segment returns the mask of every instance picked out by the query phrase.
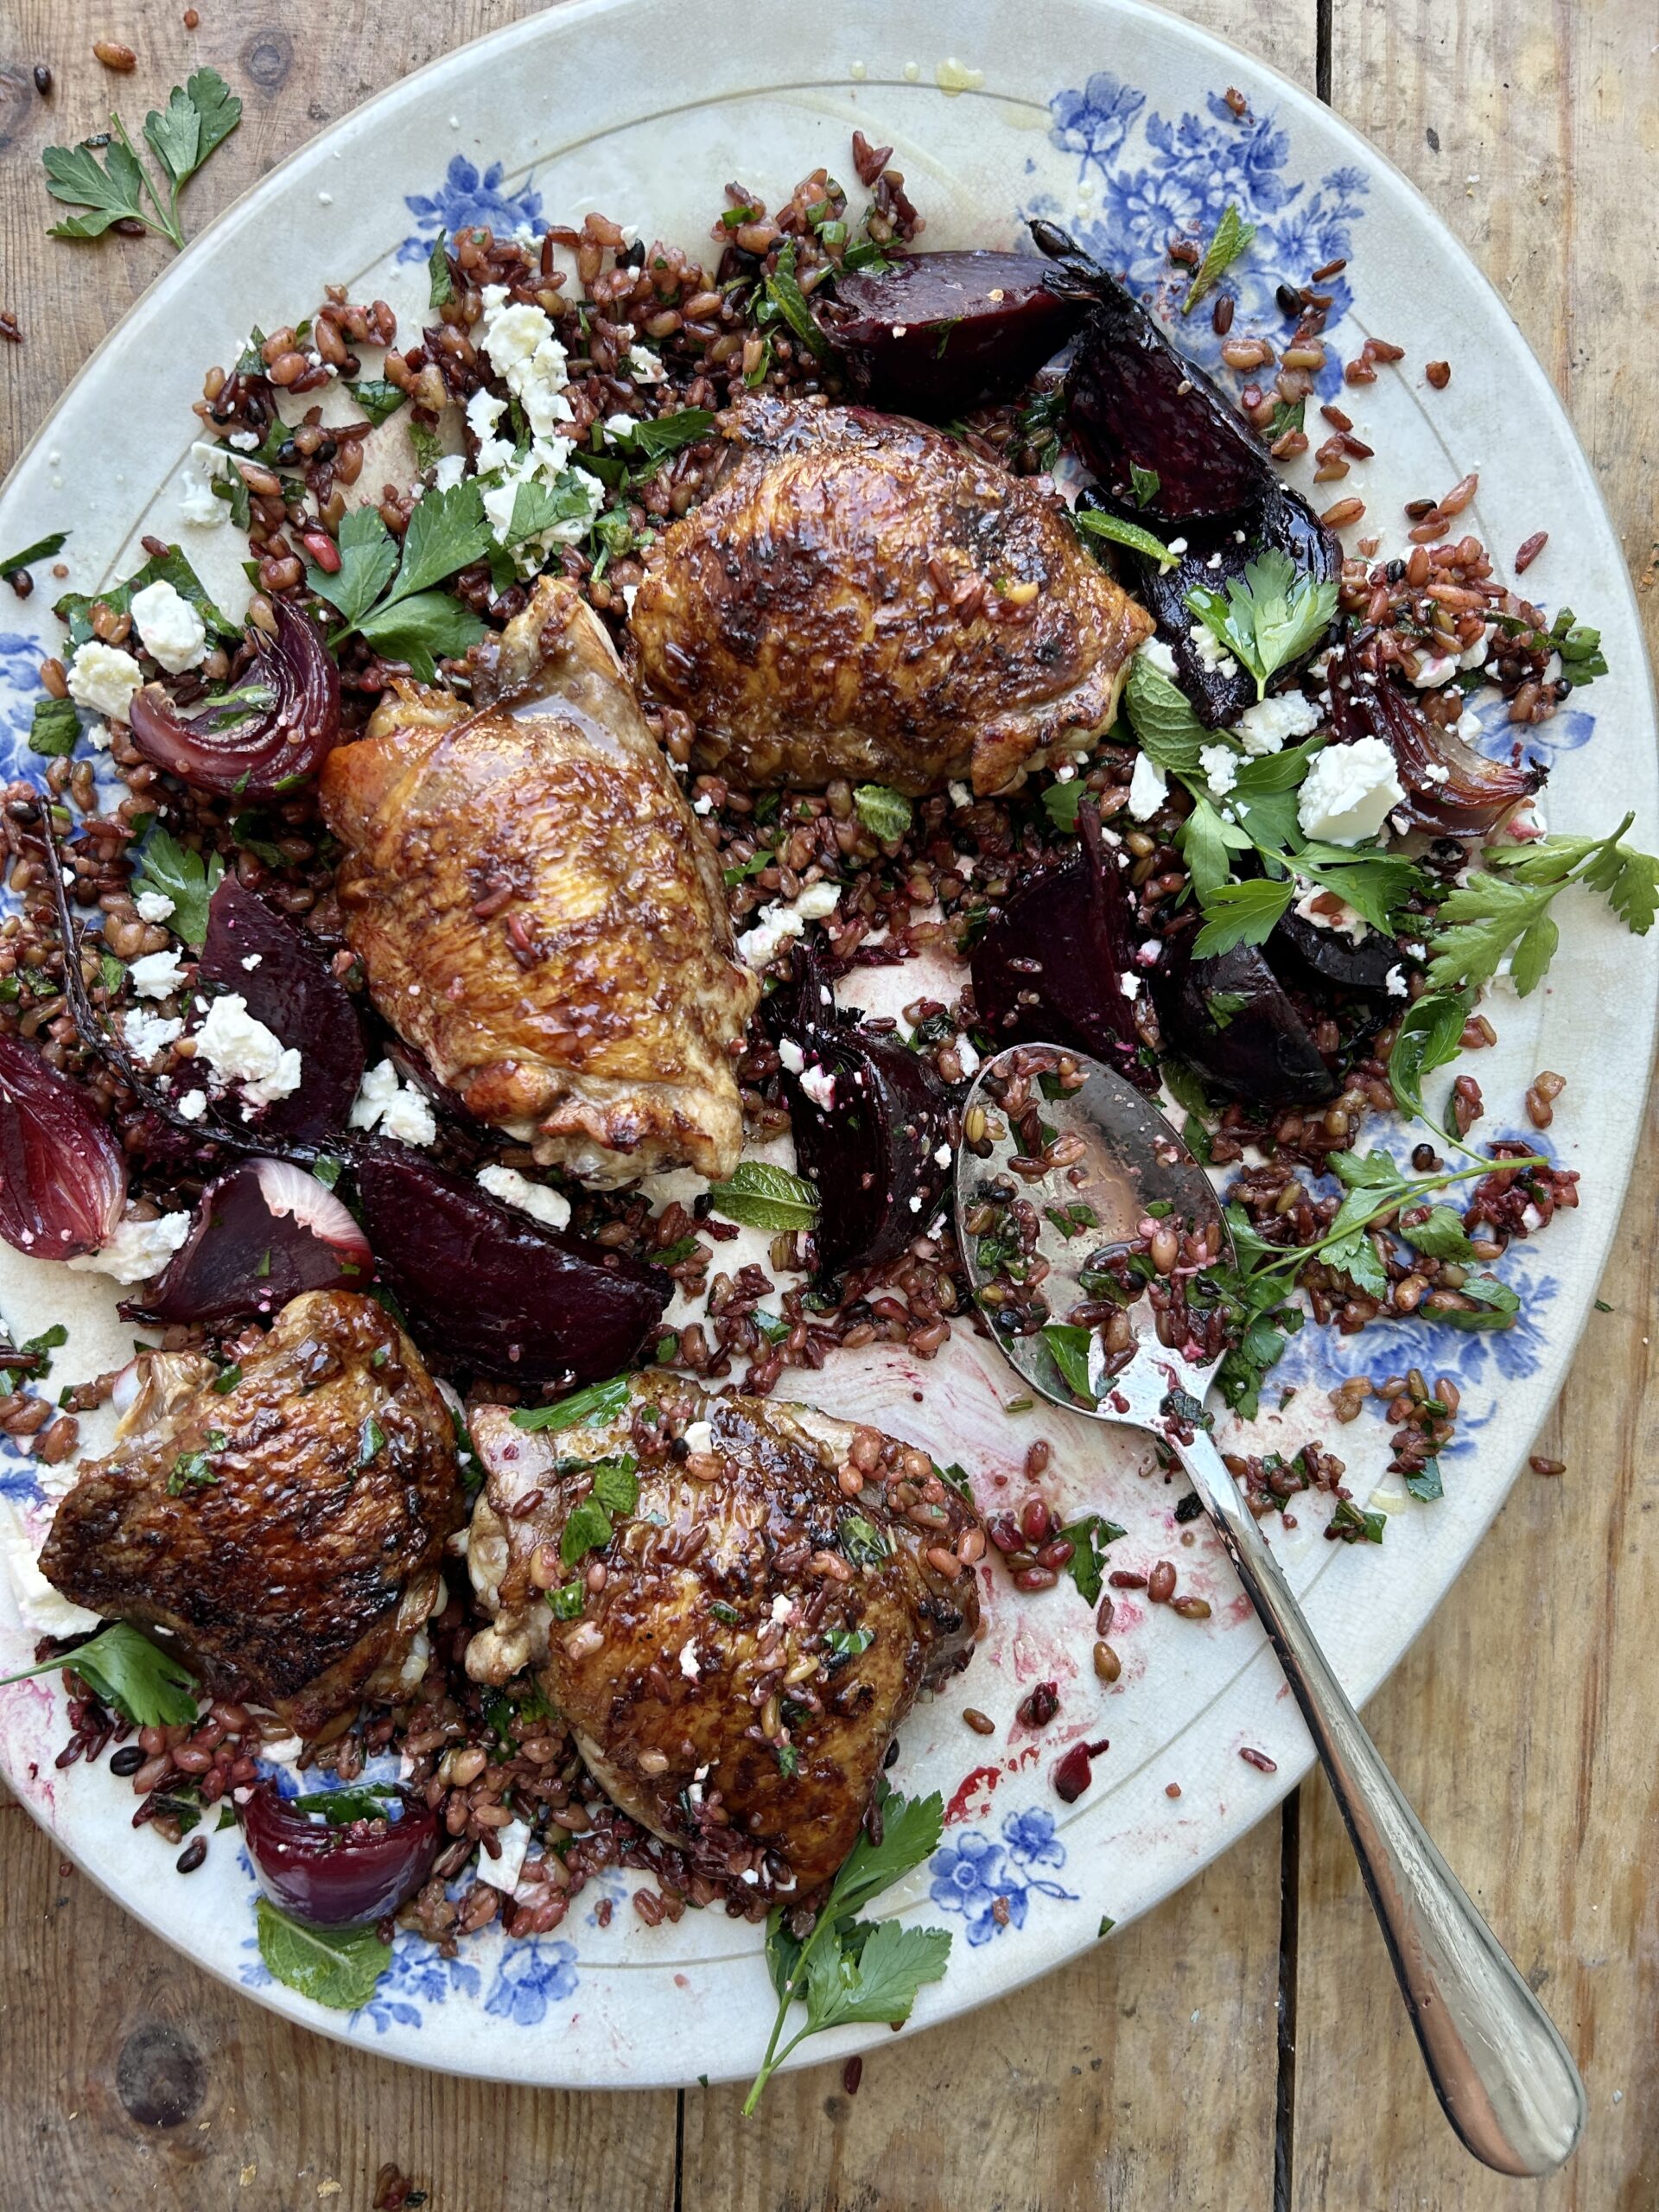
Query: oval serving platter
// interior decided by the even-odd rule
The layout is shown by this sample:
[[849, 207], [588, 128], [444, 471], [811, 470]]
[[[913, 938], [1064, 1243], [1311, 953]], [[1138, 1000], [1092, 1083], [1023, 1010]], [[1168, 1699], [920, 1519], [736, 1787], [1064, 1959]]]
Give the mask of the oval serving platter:
[[[1653, 698], [1631, 591], [1592, 476], [1548, 382], [1496, 296], [1414, 189], [1309, 94], [1209, 35], [1127, 0], [1030, 0], [1016, 41], [993, 0], [919, 0], [902, 14], [854, 0], [834, 15], [779, 0], [758, 41], [753, 10], [729, 0], [581, 0], [481, 40], [397, 85], [275, 170], [168, 268], [75, 381], [12, 473], [0, 502], [0, 543], [21, 543], [71, 524], [71, 587], [90, 590], [137, 565], [146, 530], [183, 540], [210, 590], [239, 607], [246, 588], [214, 532], [181, 529], [176, 497], [204, 367], [234, 356], [250, 327], [307, 313], [328, 281], [419, 318], [436, 232], [575, 221], [589, 208], [696, 250], [732, 176], [777, 202], [818, 162], [845, 176], [853, 130], [892, 144], [935, 245], [1015, 244], [1027, 214], [1047, 214], [1145, 291], [1166, 276], [1171, 232], [1207, 235], [1230, 200], [1257, 232], [1235, 270], [1239, 329], [1277, 327], [1274, 289], [1338, 258], [1329, 385], [1368, 334], [1403, 344], [1407, 359], [1347, 402], [1376, 455], [1345, 483], [1382, 519], [1486, 463], [1469, 524], [1501, 561], [1539, 528], [1551, 546], [1530, 587], [1600, 626], [1611, 673], [1532, 735], [1549, 758], [1551, 827], [1606, 829], [1612, 788], [1650, 844], [1659, 817]], [[1179, 1557], [1184, 1587], [1214, 1605], [1201, 1627], [1125, 1597], [1115, 1630], [1123, 1675], [1109, 1689], [1092, 1676], [1090, 1611], [1070, 1584], [1029, 1599], [986, 1570], [990, 1632], [967, 1675], [918, 1708], [903, 1733], [896, 1785], [944, 1793], [948, 1821], [938, 1852], [880, 1908], [955, 1935], [947, 1977], [921, 1994], [914, 2024], [944, 2020], [1054, 1967], [1173, 1891], [1273, 1807], [1308, 1767], [1311, 1748], [1254, 1620], [1208, 1534], [1180, 1525], [1148, 1446], [1047, 1408], [1008, 1412], [1019, 1384], [992, 1348], [962, 1325], [931, 1363], [894, 1351], [839, 1356], [805, 1384], [825, 1409], [877, 1421], [969, 1471], [982, 1507], [1022, 1498], [1025, 1452], [1039, 1435], [1053, 1447], [1044, 1489], [1067, 1519], [1096, 1510], [1125, 1527], [1113, 1564]], [[1255, 1449], [1331, 1439], [1363, 1501], [1384, 1466], [1388, 1433], [1373, 1410], [1337, 1433], [1325, 1394], [1345, 1376], [1416, 1365], [1456, 1377], [1465, 1408], [1440, 1503], [1393, 1512], [1381, 1548], [1325, 1542], [1320, 1511], [1274, 1535], [1326, 1649], [1358, 1699], [1379, 1684], [1445, 1595], [1498, 1507], [1567, 1370], [1617, 1219], [1641, 1120], [1659, 976], [1654, 952], [1587, 901], [1574, 905], [1548, 982], [1526, 1001], [1499, 990], [1497, 1049], [1482, 1057], [1486, 1136], [1513, 1133], [1531, 1076], [1548, 1065], [1569, 1078], [1547, 1144], [1584, 1174], [1581, 1205], [1502, 1263], [1526, 1306], [1505, 1334], [1455, 1336], [1414, 1323], [1351, 1339], [1306, 1328], [1274, 1372]], [[257, 1959], [251, 1869], [229, 1834], [187, 1882], [130, 1820], [130, 1795], [103, 1766], [56, 1770], [63, 1695], [50, 1677], [0, 1692], [0, 1768], [32, 1815], [126, 1909], [200, 1965], [304, 2024], [394, 2057], [458, 2072], [573, 2088], [641, 2086], [748, 2075], [761, 2058], [774, 2006], [757, 1929], [710, 1910], [650, 1929], [630, 1910], [621, 1869], [590, 1885], [557, 1934], [513, 1944], [492, 1928], [451, 1960], [404, 1934], [371, 2004], [350, 2016], [325, 2011], [271, 1980]], [[132, 1346], [107, 1282], [0, 1252], [0, 1306], [16, 1342], [65, 1321], [54, 1382], [118, 1365]], [[0, 737], [7, 774], [23, 773], [38, 665], [58, 636], [44, 593], [0, 614]], [[50, 1505], [28, 1457], [0, 1457], [0, 1522], [40, 1534]], [[1071, 1742], [1105, 1736], [1091, 1790], [1069, 1807], [1053, 1791], [1051, 1769]], [[917, 968], [861, 971], [848, 996], [891, 1012], [926, 986]], [[28, 1663], [35, 1642], [0, 1576], [0, 1672]], [[1035, 1736], [1014, 1710], [1038, 1679], [1060, 1684], [1060, 1718]], [[825, 2061], [887, 2038], [877, 2027], [814, 2039], [802, 2056]], [[1494, 752], [1510, 744], [1501, 704], [1476, 698]], [[1217, 343], [1202, 315], [1179, 334], [1208, 360]], [[1452, 359], [1450, 391], [1430, 391], [1421, 365]], [[963, 1726], [964, 1703], [993, 1715], [993, 1738]]]

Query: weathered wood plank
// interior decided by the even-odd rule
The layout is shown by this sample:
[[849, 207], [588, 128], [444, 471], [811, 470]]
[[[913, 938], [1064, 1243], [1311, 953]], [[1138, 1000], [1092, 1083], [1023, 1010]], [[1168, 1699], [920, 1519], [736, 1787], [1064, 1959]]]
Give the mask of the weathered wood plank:
[[[1659, 1816], [1650, 1753], [1651, 1622], [1659, 1572], [1640, 1535], [1659, 1497], [1655, 1414], [1644, 1404], [1656, 1308], [1651, 1223], [1658, 1187], [1652, 1130], [1602, 1293], [1616, 1311], [1594, 1317], [1542, 1450], [1568, 1462], [1559, 1483], [1526, 1474], [1472, 1566], [1370, 1714], [1385, 1756], [1524, 1970], [1535, 1978], [1582, 2063], [1592, 2105], [1586, 2142], [1566, 2174], [1535, 2188], [1498, 2180], [1465, 2158], [1434, 2111], [1329, 1793], [1319, 1784], [1303, 1792], [1294, 2202], [1299, 2212], [1346, 2212], [1351, 2206], [1431, 2204], [1440, 2212], [1491, 2212], [1529, 2203], [1556, 2212], [1637, 2212], [1659, 2197], [1659, 2129], [1652, 2023], [1659, 1993], [1659, 1895], [1650, 1874]], [[1544, 0], [1477, 0], [1452, 10], [1420, 0], [1335, 0], [1332, 99], [1425, 188], [1497, 283], [1568, 404], [1605, 490], [1656, 639], [1652, 338], [1659, 291], [1645, 213], [1659, 176], [1659, 107], [1649, 23], [1638, 9], [1561, 9]]]

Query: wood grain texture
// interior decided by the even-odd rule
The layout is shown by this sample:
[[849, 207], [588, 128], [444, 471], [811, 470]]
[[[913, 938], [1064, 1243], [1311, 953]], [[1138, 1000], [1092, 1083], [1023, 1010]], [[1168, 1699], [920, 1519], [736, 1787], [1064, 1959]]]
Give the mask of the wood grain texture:
[[[1570, 1463], [1561, 1483], [1527, 1477], [1437, 1620], [1370, 1713], [1387, 1756], [1526, 1969], [1541, 1968], [1592, 2086], [1592, 2132], [1570, 2175], [1538, 2191], [1492, 2182], [1465, 2160], [1434, 2111], [1324, 1785], [1305, 1789], [1295, 1824], [1298, 2054], [1281, 2188], [1274, 2179], [1281, 1827], [1271, 1820], [1187, 1891], [1064, 1973], [945, 2029], [871, 2053], [855, 2099], [823, 2067], [778, 2082], [760, 2120], [741, 2122], [736, 2092], [586, 2098], [461, 2083], [386, 2065], [299, 2032], [196, 1972], [108, 1904], [0, 1794], [0, 2154], [17, 2212], [153, 2204], [193, 2212], [368, 2207], [381, 2163], [400, 2164], [438, 2212], [507, 2212], [552, 2204], [704, 2212], [1381, 2212], [1381, 2207], [1645, 2212], [1659, 2202], [1659, 2086], [1652, 2027], [1659, 1971], [1649, 1655], [1659, 1573], [1641, 1545], [1656, 1495], [1653, 1420], [1641, 1410], [1654, 1301], [1649, 1233], [1659, 1180], [1649, 1164], [1633, 1189], [1628, 1232], [1547, 1446]], [[1659, 181], [1659, 105], [1647, 11], [1630, 0], [1267, 0], [1243, 19], [1228, 0], [1186, 0], [1173, 11], [1234, 35], [1308, 86], [1316, 83], [1321, 3], [1332, 99], [1419, 181], [1500, 286], [1568, 402], [1606, 486], [1634, 571], [1650, 591], [1659, 575], [1650, 341], [1659, 302], [1645, 216]], [[47, 242], [38, 154], [101, 124], [111, 98], [138, 116], [202, 60], [216, 66], [245, 101], [245, 123], [185, 197], [192, 232], [316, 130], [435, 53], [533, 10], [530, 0], [431, 0], [412, 11], [365, 0], [204, 0], [194, 37], [174, 0], [0, 0], [0, 303], [20, 315], [27, 344], [0, 347], [0, 466], [7, 465], [70, 376], [167, 258], [155, 239], [78, 251]], [[89, 58], [98, 35], [123, 36], [142, 57], [132, 76], [111, 79]], [[56, 73], [49, 103], [29, 82], [36, 60]]]

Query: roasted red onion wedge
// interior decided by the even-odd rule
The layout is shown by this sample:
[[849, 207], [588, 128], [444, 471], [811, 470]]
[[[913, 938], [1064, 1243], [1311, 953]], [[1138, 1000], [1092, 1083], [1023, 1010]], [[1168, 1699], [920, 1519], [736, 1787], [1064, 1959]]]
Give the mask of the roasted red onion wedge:
[[550, 1229], [493, 1199], [478, 1185], [399, 1145], [377, 1141], [361, 1147], [353, 1162], [364, 1217], [382, 1274], [405, 1313], [411, 1334], [428, 1356], [477, 1368], [492, 1376], [534, 1383], [607, 1379], [631, 1363], [661, 1317], [674, 1287], [665, 1272]]
[[[361, 1817], [340, 1823], [296, 1808], [296, 1802], [282, 1798], [269, 1781], [257, 1783], [241, 1808], [244, 1835], [260, 1886], [279, 1910], [315, 1926], [338, 1927], [372, 1923], [400, 1908], [429, 1877], [441, 1840], [436, 1815], [404, 1792], [340, 1791], [340, 1813], [356, 1808]], [[380, 1818], [372, 1817], [371, 1807], [384, 1807]]]
[[303, 1291], [366, 1287], [374, 1263], [368, 1240], [347, 1208], [326, 1185], [296, 1166], [271, 1158], [243, 1163], [205, 1190], [189, 1236], [148, 1296], [122, 1305], [126, 1318], [163, 1325], [194, 1324], [222, 1326], [239, 1319], [270, 1316]]
[[836, 279], [834, 296], [819, 307], [819, 320], [842, 355], [855, 394], [878, 407], [938, 422], [1013, 395], [1065, 344], [1088, 310], [1084, 298], [1062, 296], [1046, 283], [1047, 263], [1028, 255], [976, 250], [918, 253], [906, 257], [883, 271], [845, 273]]
[[1012, 1043], [1045, 1042], [1087, 1052], [1144, 1088], [1153, 1080], [1139, 1063], [1133, 998], [1126, 995], [1121, 978], [1131, 970], [1134, 921], [1114, 850], [1104, 844], [1096, 813], [1085, 798], [1078, 807], [1079, 850], [1061, 865], [1027, 878], [991, 916], [970, 956], [975, 1001], [996, 1051]]
[[130, 710], [131, 740], [145, 758], [194, 788], [227, 797], [266, 798], [304, 782], [317, 772], [339, 736], [340, 694], [338, 671], [313, 625], [280, 597], [272, 602], [277, 630], [274, 637], [256, 627], [250, 631], [257, 658], [240, 680], [239, 691], [259, 686], [273, 695], [266, 705], [209, 706], [188, 716], [181, 713], [161, 686], [150, 683], [135, 695]]
[[[1049, 284], [1091, 307], [1065, 380], [1066, 421], [1081, 457], [1110, 498], [1148, 521], [1184, 524], [1205, 518], [1237, 517], [1255, 507], [1273, 474], [1267, 457], [1223, 391], [1166, 336], [1154, 318], [1115, 277], [1090, 258], [1062, 229], [1040, 219], [1030, 225], [1035, 241], [1053, 263]], [[1132, 470], [1155, 474], [1158, 486], [1142, 501], [1135, 491]]]
[[1163, 1040], [1220, 1092], [1257, 1104], [1311, 1105], [1331, 1098], [1338, 1087], [1300, 1017], [1259, 949], [1243, 945], [1212, 957], [1194, 958], [1185, 944], [1168, 951], [1156, 990]]
[[31, 1258], [64, 1259], [96, 1253], [109, 1240], [122, 1216], [126, 1191], [125, 1160], [111, 1135], [73, 1084], [16, 1038], [0, 1037], [0, 1237]]
[[363, 1076], [365, 1057], [356, 1005], [318, 947], [302, 929], [243, 886], [232, 874], [225, 876], [212, 896], [198, 978], [242, 995], [251, 1014], [285, 1043], [302, 1046], [300, 1089], [264, 1108], [257, 1124], [260, 1133], [295, 1139], [320, 1139], [345, 1128]]
[[1363, 671], [1351, 645], [1345, 649], [1342, 665], [1331, 671], [1332, 723], [1338, 743], [1369, 734], [1381, 735], [1392, 747], [1407, 800], [1395, 811], [1416, 826], [1438, 834], [1474, 837], [1491, 831], [1519, 803], [1540, 791], [1548, 778], [1545, 766], [1500, 763], [1474, 753], [1452, 729], [1431, 722], [1416, 699], [1386, 675], [1374, 677]]
[[773, 1042], [799, 1055], [798, 1071], [785, 1064], [783, 1080], [801, 1173], [819, 1190], [822, 1204], [815, 1236], [820, 1279], [889, 1262], [926, 1230], [945, 1190], [953, 1160], [949, 1100], [931, 1065], [891, 1036], [868, 1033], [835, 1009], [833, 992], [809, 950], [796, 948], [793, 979], [766, 1001], [762, 1016]]

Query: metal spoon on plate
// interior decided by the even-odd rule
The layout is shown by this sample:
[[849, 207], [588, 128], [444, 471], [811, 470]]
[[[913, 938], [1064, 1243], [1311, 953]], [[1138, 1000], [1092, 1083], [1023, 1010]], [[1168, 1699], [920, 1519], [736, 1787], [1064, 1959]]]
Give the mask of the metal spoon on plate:
[[[1158, 1435], [1179, 1458], [1224, 1544], [1285, 1672], [1345, 1821], [1430, 2076], [1448, 2119], [1469, 2152], [1500, 2173], [1535, 2177], [1555, 2170], [1573, 2151], [1586, 2116], [1584, 2087], [1559, 2031], [1444, 1861], [1386, 1767], [1321, 1649], [1280, 1565], [1204, 1424], [1201, 1408], [1221, 1360], [1162, 1345], [1145, 1294], [1127, 1313], [1135, 1340], [1109, 1356], [1097, 1330], [1089, 1353], [1089, 1403], [1069, 1387], [1015, 1278], [1035, 1255], [1049, 1264], [1041, 1289], [1048, 1321], [1061, 1323], [1101, 1285], [1078, 1282], [1091, 1256], [1131, 1244], [1141, 1225], [1155, 1220], [1167, 1251], [1185, 1235], [1224, 1263], [1234, 1256], [1226, 1220], [1210, 1180], [1152, 1102], [1095, 1060], [1068, 1053], [1085, 1080], [1068, 1094], [1039, 1079], [1060, 1058], [1051, 1047], [1016, 1046], [986, 1061], [967, 1099], [954, 1202], [959, 1241], [973, 1287], [1002, 1351], [1031, 1388], [1071, 1412]], [[1039, 1242], [1008, 1273], [1011, 1205], [1031, 1206]], [[1079, 1233], [1064, 1235], [1047, 1213], [1080, 1205], [1093, 1217]], [[1036, 1154], [1058, 1145], [1061, 1160], [1042, 1171]], [[1063, 1343], [1078, 1375], [1076, 1338]]]

